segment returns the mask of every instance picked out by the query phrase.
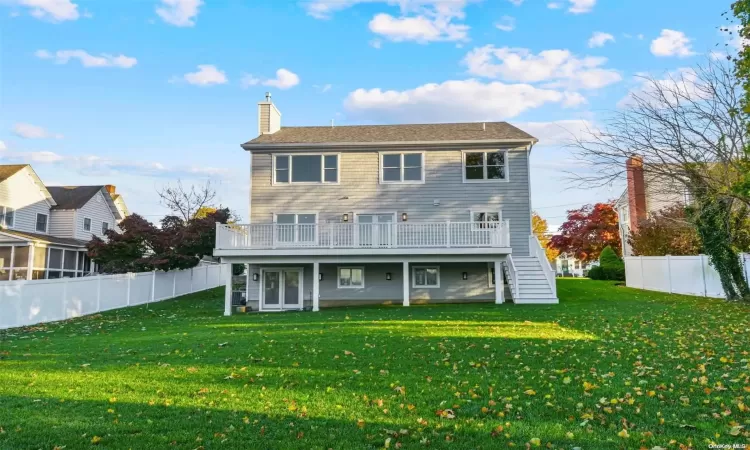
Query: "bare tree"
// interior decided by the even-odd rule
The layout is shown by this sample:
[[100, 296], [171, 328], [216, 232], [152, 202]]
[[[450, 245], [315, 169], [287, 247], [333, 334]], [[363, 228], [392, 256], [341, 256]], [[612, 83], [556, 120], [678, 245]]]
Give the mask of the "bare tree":
[[649, 194], [674, 195], [688, 192], [693, 198], [691, 221], [697, 227], [712, 263], [722, 276], [722, 282], [729, 298], [747, 297], [750, 293], [742, 275], [738, 252], [732, 246], [732, 214], [750, 208], [750, 199], [733, 188], [741, 178], [743, 165], [747, 164], [746, 141], [746, 117], [741, 108], [742, 92], [740, 83], [727, 61], [710, 60], [694, 69], [684, 69], [663, 79], [644, 77], [642, 87], [630, 95], [599, 129], [587, 131], [572, 143], [575, 156], [587, 163], [587, 170], [572, 175], [577, 184], [588, 187], [607, 185], [626, 176], [626, 160], [635, 155], [643, 159], [643, 171], [648, 183]]
[[216, 192], [210, 181], [206, 181], [204, 185], [192, 185], [187, 189], [179, 179], [174, 187], [170, 183], [157, 191], [161, 204], [174, 213], [185, 222], [191, 220], [199, 210], [210, 205], [216, 197]]

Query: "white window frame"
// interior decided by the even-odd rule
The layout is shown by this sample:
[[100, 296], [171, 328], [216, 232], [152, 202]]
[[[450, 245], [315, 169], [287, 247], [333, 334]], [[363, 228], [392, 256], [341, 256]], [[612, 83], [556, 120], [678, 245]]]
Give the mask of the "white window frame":
[[[473, 224], [472, 229], [482, 229], [483, 227], [477, 225], [482, 223], [489, 224], [495, 223], [499, 225], [496, 226], [499, 227], [503, 220], [502, 210], [470, 210], [470, 222]], [[482, 213], [486, 215], [490, 213], [495, 214], [493, 213], [498, 213], [498, 222], [490, 221], [483, 221], [479, 222], [474, 220], [474, 214]], [[492, 228], [487, 226], [486, 228]]]
[[[37, 213], [35, 217], [35, 228], [34, 226], [35, 232], [37, 232], [48, 233], [49, 225], [49, 214]], [[45, 230], [43, 231], [39, 230], [37, 226], [39, 221], [38, 222], [39, 216], [44, 216], [46, 217], [45, 224]]]
[[[477, 149], [475, 150], [462, 150], [462, 167], [461, 167], [463, 183], [504, 183], [509, 182], [510, 175], [509, 166], [509, 161], [508, 156], [510, 152], [506, 149]], [[466, 178], [466, 153], [483, 153], [483, 179], [479, 180], [471, 179]], [[496, 153], [500, 152], [504, 153], [504, 178], [500, 179], [487, 179], [487, 153]]]
[[[365, 270], [364, 266], [337, 266], [337, 289], [361, 289], [365, 288]], [[357, 269], [361, 270], [362, 275], [361, 276], [362, 281], [361, 285], [350, 285], [348, 286], [340, 284], [341, 278], [341, 269], [347, 269], [352, 270]], [[351, 281], [351, 274], [350, 279]]]
[[[425, 152], [417, 151], [388, 151], [388, 152], [379, 152], [379, 182], [382, 184], [425, 184], [425, 175], [426, 157]], [[413, 180], [404, 180], [404, 171], [405, 173], [404, 155], [408, 154], [417, 154], [421, 155], [421, 180], [417, 181]], [[388, 181], [384, 180], [384, 155], [400, 155], [400, 181]]]
[[[101, 227], [102, 235], [105, 236], [106, 231], [109, 230], [110, 230], [109, 223], [105, 221], [103, 221]], [[105, 227], [106, 225], [106, 229]]]
[[[278, 213], [273, 213], [273, 223], [278, 224], [277, 219], [279, 215], [295, 215], [295, 220], [293, 224], [281, 224], [284, 225], [299, 225], [298, 218], [299, 220], [299, 215], [315, 215], [315, 221], [310, 224], [302, 224], [305, 225], [318, 225], [320, 216], [318, 212], [280, 212]], [[277, 238], [278, 228], [274, 227], [274, 240], [278, 245], [291, 244], [302, 242], [311, 242], [309, 241], [300, 240], [299, 232], [299, 228], [295, 226], [294, 233], [294, 241], [278, 241]], [[317, 244], [318, 238], [318, 227], [315, 227], [314, 240]]]
[[[313, 153], [293, 153], [271, 154], [272, 158], [272, 185], [339, 185], [341, 177], [341, 153], [325, 153], [315, 152]], [[292, 157], [294, 156], [320, 156], [321, 160], [321, 182], [292, 182], [293, 170]], [[325, 182], [325, 156], [336, 156], [337, 164], [337, 178], [335, 182]], [[288, 172], [289, 174], [287, 182], [280, 182], [276, 180], [276, 161], [277, 157], [288, 157], [289, 165]]]
[[[412, 266], [412, 288], [421, 289], [435, 289], [440, 288], [441, 277], [439, 265], [422, 265], [418, 266]], [[436, 269], [437, 273], [437, 285], [416, 285], [416, 269]]]
[[[86, 231], [91, 232], [92, 220], [91, 218], [85, 217], [83, 219], [83, 230]], [[88, 230], [86, 227], [86, 222], [88, 219]]]
[[[12, 207], [6, 206], [0, 206], [0, 209], [2, 209], [2, 221], [0, 222], [0, 226], [4, 227], [8, 229], [14, 229], [15, 225], [16, 209]], [[8, 210], [11, 210], [13, 213], [13, 220], [11, 224], [9, 225], [6, 223], [7, 219], [6, 215]]]

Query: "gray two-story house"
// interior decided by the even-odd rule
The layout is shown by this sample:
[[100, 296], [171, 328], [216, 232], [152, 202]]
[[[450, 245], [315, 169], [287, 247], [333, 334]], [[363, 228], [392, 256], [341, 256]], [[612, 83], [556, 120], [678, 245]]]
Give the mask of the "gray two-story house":
[[[215, 253], [224, 263], [247, 264], [247, 305], [256, 310], [318, 309], [325, 306], [375, 304], [409, 304], [433, 302], [472, 302], [557, 303], [554, 273], [531, 229], [529, 155], [537, 139], [505, 122], [365, 126], [281, 127], [281, 114], [269, 98], [259, 104], [259, 136], [241, 146], [250, 156], [250, 224], [218, 225]], [[226, 314], [231, 313], [231, 289], [227, 289]]]

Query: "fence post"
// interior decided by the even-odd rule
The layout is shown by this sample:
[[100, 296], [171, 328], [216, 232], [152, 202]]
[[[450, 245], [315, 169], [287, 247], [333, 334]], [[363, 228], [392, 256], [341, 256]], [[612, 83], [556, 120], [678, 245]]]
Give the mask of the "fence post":
[[[63, 320], [68, 319], [67, 311], [68, 279], [67, 277], [63, 277]], [[64, 258], [63, 261], [64, 263]]]
[[130, 307], [131, 287], [131, 277], [132, 273], [128, 272], [126, 275], [127, 283], [127, 290], [126, 305]]
[[191, 274], [190, 279], [190, 288], [189, 292], [191, 293], [195, 292], [193, 290], [193, 278], [195, 274], [195, 269], [194, 267], [190, 269]]
[[97, 281], [97, 294], [96, 313], [101, 312], [101, 275], [96, 275]]
[[672, 294], [673, 292], [672, 282], [671, 277], [671, 255], [666, 255], [667, 269], [668, 283], [669, 289], [669, 293]]
[[645, 280], [643, 264], [643, 256], [639, 256], [640, 260], [641, 276], [641, 289], [645, 289]]
[[149, 303], [155, 301], [155, 283], [156, 275], [156, 271], [155, 269], [152, 273], [151, 293], [150, 300], [147, 302]]
[[173, 288], [172, 297], [170, 298], [174, 298], [176, 295], [176, 279], [177, 271], [174, 271], [173, 274]]
[[707, 298], [707, 286], [705, 270], [705, 256], [704, 254], [700, 254], [700, 261], [702, 278], [703, 286], [703, 296]]

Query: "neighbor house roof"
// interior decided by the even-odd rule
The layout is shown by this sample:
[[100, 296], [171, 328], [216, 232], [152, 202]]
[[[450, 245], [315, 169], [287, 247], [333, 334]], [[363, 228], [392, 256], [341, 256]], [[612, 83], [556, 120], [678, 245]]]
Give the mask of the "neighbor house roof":
[[20, 165], [0, 165], [0, 182], [4, 181], [19, 171], [28, 166], [27, 164], [22, 164]]
[[408, 125], [366, 125], [323, 127], [283, 127], [275, 133], [262, 135], [244, 144], [243, 147], [250, 148], [288, 144], [353, 144], [383, 143], [442, 142], [484, 142], [499, 141], [536, 143], [537, 139], [507, 122], [416, 124]]
[[97, 186], [48, 186], [47, 189], [57, 204], [53, 209], [67, 210], [72, 209], [80, 209], [99, 192], [102, 192], [107, 203], [116, 219], [122, 219], [121, 214], [114, 203], [112, 198], [103, 185]]
[[2, 229], [0, 234], [5, 234], [20, 238], [24, 240], [31, 241], [42, 242], [44, 243], [78, 247], [85, 247], [88, 242], [76, 239], [52, 236], [45, 234], [25, 232], [22, 232], [14, 230]]

